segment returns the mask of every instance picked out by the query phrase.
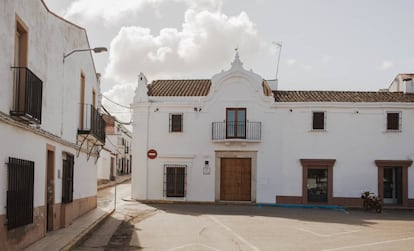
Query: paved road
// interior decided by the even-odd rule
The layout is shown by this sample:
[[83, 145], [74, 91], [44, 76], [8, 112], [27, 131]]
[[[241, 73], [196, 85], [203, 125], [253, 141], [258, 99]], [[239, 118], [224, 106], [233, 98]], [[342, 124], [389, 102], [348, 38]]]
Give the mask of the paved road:
[[[200, 205], [178, 204], [160, 204], [146, 205], [135, 202], [119, 201], [117, 213], [111, 218], [77, 250], [165, 250], [169, 251], [194, 250], [204, 251], [211, 250], [361, 250], [413, 250], [414, 244], [414, 211], [385, 211], [381, 214], [356, 210], [346, 212], [318, 209], [288, 209], [284, 208], [230, 205]], [[129, 197], [129, 184], [120, 185], [119, 193]]]
[[126, 198], [130, 198], [131, 192], [131, 186], [130, 181], [116, 186], [116, 206], [115, 203], [115, 186], [98, 191], [98, 207], [102, 208], [109, 211], [116, 207], [116, 212], [111, 215], [97, 230], [82, 243], [75, 250], [122, 250], [122, 247], [130, 245], [127, 241], [132, 235], [131, 231], [125, 233], [125, 228], [132, 219], [136, 220], [145, 216], [149, 213], [155, 212], [156, 209], [139, 203], [125, 200]]

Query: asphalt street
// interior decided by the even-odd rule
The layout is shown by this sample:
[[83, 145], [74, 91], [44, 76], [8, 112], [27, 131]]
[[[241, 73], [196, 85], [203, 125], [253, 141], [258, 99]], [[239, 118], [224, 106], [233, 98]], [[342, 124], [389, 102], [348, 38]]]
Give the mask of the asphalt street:
[[[359, 210], [341, 211], [322, 209], [310, 209], [267, 207], [261, 207], [250, 205], [175, 204], [144, 204], [132, 201], [125, 201], [120, 198], [130, 198], [130, 183], [119, 185], [117, 190], [117, 212], [111, 217], [76, 250], [165, 250], [169, 251], [178, 250], [280, 250], [413, 250], [414, 244], [414, 212], [407, 210], [396, 211], [386, 210], [381, 214]], [[101, 200], [110, 205], [109, 198], [114, 195], [113, 190], [101, 191]]]

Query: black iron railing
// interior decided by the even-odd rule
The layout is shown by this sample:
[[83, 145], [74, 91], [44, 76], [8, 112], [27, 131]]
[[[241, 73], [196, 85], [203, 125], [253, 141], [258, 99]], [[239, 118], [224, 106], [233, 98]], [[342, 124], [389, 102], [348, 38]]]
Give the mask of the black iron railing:
[[80, 127], [78, 131], [78, 134], [89, 134], [93, 136], [99, 141], [103, 144], [105, 143], [105, 122], [102, 116], [94, 106], [89, 104], [81, 104], [81, 120]]
[[14, 103], [13, 108], [10, 112], [11, 116], [16, 116], [33, 123], [41, 124], [42, 110], [42, 87], [43, 83], [31, 70], [26, 67], [11, 67], [14, 71]]
[[212, 140], [240, 139], [250, 140], [255, 141], [261, 141], [261, 122], [237, 121], [224, 121], [222, 122], [212, 122]]

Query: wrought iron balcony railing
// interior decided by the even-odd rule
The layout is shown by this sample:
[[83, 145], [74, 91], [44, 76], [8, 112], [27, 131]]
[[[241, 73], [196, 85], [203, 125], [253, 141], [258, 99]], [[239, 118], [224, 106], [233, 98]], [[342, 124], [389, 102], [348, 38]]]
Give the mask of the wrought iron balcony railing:
[[237, 139], [249, 141], [261, 141], [261, 122], [237, 121], [224, 121], [222, 122], [212, 122], [212, 140], [215, 141]]
[[105, 122], [102, 116], [94, 106], [89, 104], [81, 104], [81, 118], [80, 127], [78, 130], [78, 135], [82, 135], [89, 134], [91, 135], [103, 145], [105, 142]]
[[31, 70], [26, 67], [11, 67], [14, 71], [14, 102], [12, 110], [10, 111], [10, 115], [17, 117], [28, 122], [40, 124], [42, 115], [42, 88], [43, 82]]

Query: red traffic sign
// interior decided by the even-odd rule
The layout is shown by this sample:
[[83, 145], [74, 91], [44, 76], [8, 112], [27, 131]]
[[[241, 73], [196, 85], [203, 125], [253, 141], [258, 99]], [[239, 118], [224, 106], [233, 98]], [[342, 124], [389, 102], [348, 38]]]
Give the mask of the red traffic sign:
[[150, 149], [149, 151], [148, 149], [147, 156], [149, 159], [155, 159], [157, 156], [157, 151], [154, 149]]

